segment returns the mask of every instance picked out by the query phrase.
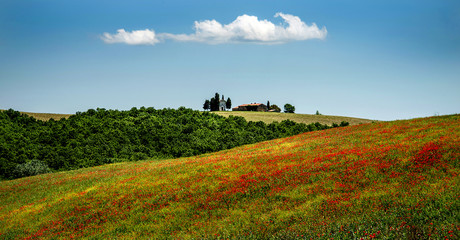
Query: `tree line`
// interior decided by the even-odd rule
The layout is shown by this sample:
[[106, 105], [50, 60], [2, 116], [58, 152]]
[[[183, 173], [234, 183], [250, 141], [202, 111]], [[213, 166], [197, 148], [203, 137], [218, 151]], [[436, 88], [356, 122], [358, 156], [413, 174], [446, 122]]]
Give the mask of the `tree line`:
[[[287, 120], [268, 124], [261, 122], [248, 122], [242, 117], [231, 116], [227, 118], [207, 112], [202, 112], [184, 108], [174, 109], [158, 109], [141, 107], [132, 109], [128, 111], [108, 110], [102, 108], [90, 109], [85, 112], [78, 112], [66, 119], [42, 121], [13, 110], [0, 111], [0, 179], [11, 179], [51, 171], [69, 170], [115, 162], [128, 161], [185, 157], [227, 149], [246, 144], [295, 135], [305, 132], [330, 128], [330, 126], [317, 123], [308, 125]], [[340, 126], [349, 124], [344, 122]]]
[[[220, 101], [220, 97], [219, 93], [215, 93], [215, 96], [209, 100], [205, 100], [204, 105], [203, 103], [203, 108], [206, 112], [207, 110], [214, 111], [219, 111]], [[231, 99], [230, 98], [227, 98], [226, 102], [225, 100], [225, 109], [223, 110], [231, 109], [232, 105]]]

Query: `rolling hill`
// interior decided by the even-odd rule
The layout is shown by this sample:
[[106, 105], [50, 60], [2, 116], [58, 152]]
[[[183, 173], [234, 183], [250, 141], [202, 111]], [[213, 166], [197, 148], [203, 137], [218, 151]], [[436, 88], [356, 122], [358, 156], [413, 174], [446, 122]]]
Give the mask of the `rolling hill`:
[[42, 113], [24, 112], [20, 112], [27, 115], [33, 117], [38, 120], [47, 121], [51, 119], [58, 120], [59, 120], [62, 118], [66, 118], [66, 119], [73, 115], [74, 114], [66, 114], [48, 113]]
[[244, 117], [248, 121], [262, 121], [268, 124], [276, 121], [280, 122], [287, 119], [299, 123], [311, 124], [312, 123], [318, 122], [322, 124], [332, 125], [334, 123], [340, 124], [343, 121], [347, 122], [351, 125], [356, 125], [365, 123], [369, 123], [373, 122], [373, 120], [358, 118], [339, 116], [322, 115], [300, 114], [283, 113], [269, 112], [262, 112], [240, 111], [220, 111], [215, 113], [222, 116], [227, 117], [231, 115]]
[[66, 239], [75, 238], [98, 239], [122, 238], [141, 239], [363, 239], [377, 238], [386, 239], [459, 239], [460, 181], [460, 115], [446, 116], [359, 125], [313, 132], [188, 158], [120, 163], [0, 182], [0, 239]]
[[[266, 124], [262, 122], [248, 122], [242, 117], [224, 117], [217, 115], [185, 108], [156, 110], [152, 108], [133, 108], [128, 111], [124, 111], [100, 109], [92, 109], [55, 121], [39, 121], [34, 118], [11, 109], [0, 113], [0, 180], [17, 178], [34, 175], [38, 172], [74, 170], [78, 168], [91, 167], [103, 164], [134, 160], [157, 159], [165, 159], [194, 156], [206, 153], [214, 152], [263, 141], [296, 135], [302, 133], [330, 128], [330, 126], [318, 124], [301, 124], [290, 121], [275, 122], [270, 124]], [[346, 126], [345, 122], [339, 126]]]
[[[373, 120], [358, 118], [339, 116], [320, 115], [302, 114], [288, 114], [284, 113], [262, 112], [255, 112], [233, 111], [222, 111], [218, 112], [212, 112], [225, 117], [229, 117], [231, 115], [244, 117], [248, 121], [262, 121], [268, 124], [276, 121], [280, 122], [287, 119], [299, 123], [311, 124], [312, 123], [318, 122], [322, 124], [332, 125], [334, 123], [340, 124], [342, 121], [349, 122], [350, 125], [356, 125], [365, 123], [369, 123], [373, 122]], [[55, 120], [58, 120], [62, 118], [69, 118], [72, 114], [65, 114], [43, 113], [21, 112], [42, 121], [47, 121], [52, 118]]]

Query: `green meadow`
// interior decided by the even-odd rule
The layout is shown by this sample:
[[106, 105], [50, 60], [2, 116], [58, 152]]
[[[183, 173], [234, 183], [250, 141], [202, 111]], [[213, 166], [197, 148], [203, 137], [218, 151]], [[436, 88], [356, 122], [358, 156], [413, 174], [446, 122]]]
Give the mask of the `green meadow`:
[[162, 160], [148, 160], [110, 164], [64, 172], [45, 174], [0, 182], [0, 239], [252, 239], [459, 239], [460, 181], [460, 115], [451, 115], [399, 121], [373, 123], [316, 131], [192, 157]]

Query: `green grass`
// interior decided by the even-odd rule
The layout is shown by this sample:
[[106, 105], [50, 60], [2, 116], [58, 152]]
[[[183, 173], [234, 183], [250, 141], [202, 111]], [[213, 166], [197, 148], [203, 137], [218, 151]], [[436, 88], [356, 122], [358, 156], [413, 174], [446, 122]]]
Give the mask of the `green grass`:
[[348, 122], [352, 125], [356, 125], [360, 124], [369, 123], [373, 121], [373, 120], [358, 118], [338, 116], [321, 115], [301, 114], [284, 113], [266, 112], [260, 112], [238, 111], [220, 111], [215, 113], [222, 116], [227, 117], [231, 115], [237, 116], [241, 116], [245, 118], [249, 121], [262, 121], [268, 124], [276, 121], [280, 122], [287, 119], [291, 120], [298, 123], [302, 123], [309, 124], [313, 123], [318, 122], [322, 124], [332, 125], [334, 123], [340, 124], [343, 121]]
[[189, 158], [121, 163], [0, 182], [0, 239], [68, 239], [72, 238], [99, 239], [333, 239], [458, 239], [460, 226], [459, 212], [460, 208], [460, 115], [453, 115], [410, 120], [372, 123], [301, 134], [296, 136], [244, 146], [229, 150]]

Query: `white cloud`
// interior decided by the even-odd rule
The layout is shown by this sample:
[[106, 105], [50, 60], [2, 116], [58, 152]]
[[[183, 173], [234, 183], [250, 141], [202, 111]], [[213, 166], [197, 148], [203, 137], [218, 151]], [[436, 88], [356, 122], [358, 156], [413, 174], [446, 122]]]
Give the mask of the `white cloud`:
[[308, 25], [302, 21], [299, 17], [288, 14], [278, 13], [274, 17], [281, 17], [285, 23], [276, 25], [268, 20], [260, 20], [255, 16], [243, 15], [238, 17], [231, 23], [224, 25], [214, 20], [195, 21], [195, 33], [191, 34], [182, 34], [160, 33], [155, 35], [154, 31], [148, 30], [134, 31], [130, 33], [120, 29], [117, 34], [112, 35], [108, 33], [103, 34], [102, 39], [107, 43], [147, 44], [154, 44], [162, 40], [171, 39], [177, 41], [186, 41], [201, 42], [211, 44], [234, 43], [242, 43], [249, 42], [263, 44], [276, 44], [285, 43], [291, 41], [298, 41], [312, 39], [325, 39], [328, 30], [324, 27], [319, 29], [315, 23]]
[[132, 45], [154, 45], [154, 44], [159, 42], [154, 31], [152, 30], [147, 29], [143, 30], [136, 30], [131, 32], [127, 32], [123, 29], [118, 29], [116, 34], [114, 34], [104, 33], [101, 38], [104, 42], [109, 43], [124, 43]]

